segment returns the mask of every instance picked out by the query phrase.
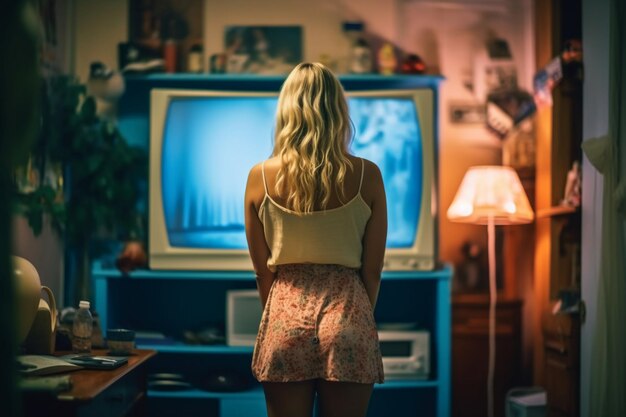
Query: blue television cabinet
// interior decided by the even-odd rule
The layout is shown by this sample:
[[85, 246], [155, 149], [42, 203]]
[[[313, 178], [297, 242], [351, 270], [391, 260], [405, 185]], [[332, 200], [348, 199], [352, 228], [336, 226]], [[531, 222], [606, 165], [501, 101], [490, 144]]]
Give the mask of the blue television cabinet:
[[[211, 271], [167, 271], [139, 270], [124, 276], [111, 265], [96, 262], [91, 270], [95, 285], [95, 305], [100, 317], [102, 328], [126, 328], [161, 332], [169, 337], [162, 339], [138, 339], [138, 347], [159, 351], [149, 365], [149, 373], [177, 373], [185, 375], [190, 381], [200, 381], [215, 369], [228, 369], [249, 375], [253, 347], [231, 347], [223, 345], [193, 345], [185, 344], [172, 335], [180, 335], [183, 330], [193, 330], [205, 325], [223, 325], [225, 320], [225, 292], [229, 289], [256, 289], [253, 272]], [[391, 271], [383, 273], [380, 293], [375, 315], [377, 322], [414, 322], [431, 333], [430, 359], [431, 373], [427, 380], [388, 380], [383, 384], [376, 384], [370, 403], [368, 417], [404, 416], [450, 417], [450, 282], [453, 271], [448, 266], [433, 271]], [[181, 417], [204, 416], [228, 417], [249, 416], [266, 416], [263, 393], [259, 384], [253, 384], [249, 390], [233, 393], [211, 392], [200, 389], [167, 392], [148, 390], [147, 406], [150, 416], [160, 417], [171, 416]]]
[[[163, 372], [184, 374], [190, 380], [199, 381], [215, 369], [228, 369], [250, 374], [252, 347], [231, 347], [223, 345], [191, 345], [182, 343], [178, 337], [185, 330], [192, 330], [211, 325], [223, 326], [225, 321], [225, 295], [227, 290], [257, 288], [252, 271], [186, 271], [140, 270], [124, 276], [111, 264], [103, 260], [94, 263], [92, 269], [95, 297], [95, 308], [99, 314], [103, 329], [121, 327], [161, 333], [169, 337], [162, 339], [139, 339], [137, 347], [155, 349], [159, 353], [150, 363], [149, 373]], [[444, 265], [434, 271], [384, 271], [375, 315], [377, 322], [413, 322], [430, 332], [430, 377], [425, 380], [391, 380], [375, 385], [368, 413], [370, 417], [403, 416], [450, 417], [451, 314], [450, 287], [452, 268]], [[212, 89], [235, 91], [278, 91], [285, 76], [161, 74], [126, 77], [126, 93], [119, 104], [119, 128], [130, 143], [147, 148], [149, 141], [149, 127], [150, 89], [155, 88]], [[255, 383], [248, 390], [234, 393], [212, 392], [195, 388], [182, 391], [147, 391], [148, 415], [158, 417], [172, 416], [181, 417], [201, 416], [206, 417], [266, 416], [262, 387]], [[443, 78], [435, 76], [411, 76], [347, 75], [339, 77], [346, 90], [403, 89], [423, 88], [432, 90], [435, 122], [437, 118], [438, 85]], [[434, 135], [438, 137], [438, 124], [434, 123]]]

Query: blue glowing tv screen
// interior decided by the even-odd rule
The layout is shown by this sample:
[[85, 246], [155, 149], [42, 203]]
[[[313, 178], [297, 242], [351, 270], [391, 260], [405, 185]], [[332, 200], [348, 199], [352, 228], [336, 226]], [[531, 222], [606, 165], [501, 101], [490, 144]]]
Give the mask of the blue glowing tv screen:
[[[249, 169], [255, 164], [269, 157], [272, 151], [277, 96], [251, 97], [219, 97], [173, 97], [169, 103], [162, 137], [161, 186], [165, 226], [170, 247], [213, 249], [247, 249], [244, 227], [244, 192]], [[356, 128], [351, 150], [354, 154], [373, 161], [381, 170], [387, 194], [388, 216], [387, 248], [411, 248], [414, 244], [419, 221], [422, 192], [422, 139], [415, 101], [410, 97], [367, 97], [355, 96], [348, 99], [351, 118]]]

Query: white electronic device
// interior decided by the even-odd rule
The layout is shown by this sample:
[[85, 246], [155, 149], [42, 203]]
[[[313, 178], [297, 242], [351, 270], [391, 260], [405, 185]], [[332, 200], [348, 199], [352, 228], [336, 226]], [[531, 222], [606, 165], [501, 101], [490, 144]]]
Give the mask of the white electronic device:
[[226, 310], [226, 342], [228, 346], [254, 346], [258, 331], [262, 314], [262, 307], [258, 290], [231, 290], [227, 291]]
[[427, 379], [430, 375], [430, 333], [426, 330], [404, 330], [389, 328], [385, 328], [378, 331], [379, 340], [385, 377], [387, 379]]

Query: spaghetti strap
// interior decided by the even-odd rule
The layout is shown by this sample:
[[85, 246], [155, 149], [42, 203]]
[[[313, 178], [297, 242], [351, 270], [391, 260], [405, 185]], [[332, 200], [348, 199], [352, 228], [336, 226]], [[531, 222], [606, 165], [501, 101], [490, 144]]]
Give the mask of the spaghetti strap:
[[360, 194], [362, 186], [364, 174], [364, 162], [363, 158], [359, 158], [361, 159], [361, 166], [362, 166], [360, 182], [359, 187], [358, 193]]
[[265, 161], [263, 161], [262, 164], [262, 176], [265, 192], [266, 196], [268, 193], [268, 192], [266, 180], [264, 169], [264, 165]]

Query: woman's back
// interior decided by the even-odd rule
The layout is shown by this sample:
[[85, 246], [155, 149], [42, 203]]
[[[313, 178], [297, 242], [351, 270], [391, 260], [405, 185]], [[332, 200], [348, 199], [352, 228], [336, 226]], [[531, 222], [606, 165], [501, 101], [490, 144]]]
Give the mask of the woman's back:
[[365, 160], [351, 157], [352, 166], [345, 178], [343, 184], [337, 184], [338, 188], [343, 185], [345, 200], [339, 197], [339, 191], [332, 195], [328, 205], [324, 209], [319, 203], [313, 212], [304, 214], [298, 213], [286, 205], [285, 192], [279, 193], [275, 190], [275, 177], [281, 165], [277, 158], [263, 163], [261, 168], [264, 188], [264, 195], [258, 210], [258, 216], [264, 227], [265, 239], [272, 255], [267, 262], [269, 268], [274, 271], [277, 265], [299, 263], [335, 264], [357, 269], [361, 266], [362, 248], [362, 239], [372, 210], [361, 195], [365, 165]]
[[342, 85], [329, 69], [318, 63], [300, 63], [289, 75], [282, 86], [278, 105], [273, 158], [254, 166], [250, 172], [245, 196], [246, 234], [264, 311], [253, 356], [252, 370], [256, 378], [263, 383], [270, 416], [311, 415], [316, 390], [320, 400], [322, 415], [365, 416], [373, 382], [383, 382], [382, 363], [373, 313], [379, 287], [386, 240], [386, 200], [380, 170], [371, 162], [349, 155], [352, 129]]
[[[321, 202], [317, 202], [314, 211], [319, 211], [333, 209], [341, 207], [361, 193], [361, 197], [368, 203], [365, 196], [370, 196], [365, 177], [368, 172], [368, 162], [360, 158], [350, 155], [346, 156], [352, 164], [352, 169], [348, 169], [346, 175], [342, 184], [337, 184], [338, 189], [343, 190], [343, 198], [340, 197], [337, 192], [333, 192], [326, 207], [321, 207]], [[294, 209], [288, 205], [286, 197], [288, 190], [283, 190], [279, 195], [276, 190], [276, 178], [281, 165], [280, 157], [272, 157], [264, 162], [263, 169], [269, 197], [276, 203], [281, 206], [290, 210]]]

